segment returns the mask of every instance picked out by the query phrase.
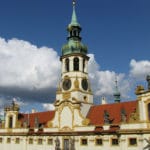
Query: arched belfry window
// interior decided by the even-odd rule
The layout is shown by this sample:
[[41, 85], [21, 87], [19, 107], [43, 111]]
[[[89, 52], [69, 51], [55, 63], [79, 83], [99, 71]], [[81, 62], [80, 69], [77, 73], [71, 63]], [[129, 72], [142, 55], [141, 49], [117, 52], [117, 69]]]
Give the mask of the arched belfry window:
[[76, 30], [73, 31], [74, 34], [72, 35], [76, 36]]
[[72, 37], [72, 30], [70, 33], [70, 37]]
[[69, 70], [69, 61], [68, 57], [65, 61], [65, 68], [68, 73]]
[[77, 37], [78, 35], [78, 31], [79, 30], [75, 29], [73, 30], [72, 31], [72, 36]]
[[13, 117], [11, 115], [9, 118], [9, 128], [12, 128], [13, 126]]
[[83, 59], [83, 72], [85, 72], [85, 59]]
[[79, 71], [79, 59], [80, 58], [76, 57], [74, 59], [74, 71]]
[[148, 105], [148, 118], [150, 121], [150, 102]]

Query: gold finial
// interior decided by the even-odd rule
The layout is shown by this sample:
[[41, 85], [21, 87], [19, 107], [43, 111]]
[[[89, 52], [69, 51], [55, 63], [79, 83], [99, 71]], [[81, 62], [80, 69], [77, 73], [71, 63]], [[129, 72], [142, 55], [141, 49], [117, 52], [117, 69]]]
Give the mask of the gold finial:
[[73, 6], [75, 6], [76, 2], [76, 0], [73, 0]]

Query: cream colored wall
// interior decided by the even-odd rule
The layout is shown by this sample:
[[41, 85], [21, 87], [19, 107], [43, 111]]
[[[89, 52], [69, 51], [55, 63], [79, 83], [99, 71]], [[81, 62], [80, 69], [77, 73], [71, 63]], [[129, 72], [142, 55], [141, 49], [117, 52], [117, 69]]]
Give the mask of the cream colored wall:
[[[73, 59], [76, 57], [80, 58], [79, 59], [79, 71], [81, 71], [82, 73], [83, 69], [82, 67], [83, 67], [82, 63], [83, 65], [83, 60], [84, 58], [79, 55], [80, 56], [70, 56], [68, 57], [69, 59], [70, 64], [69, 62], [70, 66], [68, 67], [70, 68], [70, 72], [74, 71], [73, 70]], [[63, 58], [62, 61], [62, 73], [65, 74], [66, 73], [65, 64], [65, 59], [67, 58]], [[88, 62], [86, 59], [85, 63], [85, 67], [84, 72], [87, 73], [88, 71]]]
[[73, 119], [73, 113], [69, 107], [67, 106], [65, 107], [64, 107], [60, 115], [60, 128], [67, 127], [69, 127], [71, 130], [73, 126], [73, 121], [74, 117]]
[[[150, 134], [140, 135], [134, 134], [130, 134], [132, 135], [121, 135], [120, 138], [120, 142], [118, 146], [112, 146], [111, 144], [111, 140], [112, 138], [116, 138], [118, 137], [113, 135], [109, 135], [89, 136], [90, 135], [82, 136], [75, 136], [75, 146], [76, 150], [97, 150], [101, 149], [108, 150], [142, 150], [143, 147], [147, 145], [147, 142], [143, 139], [145, 138], [149, 139], [150, 135]], [[16, 137], [20, 138], [20, 144], [16, 144], [15, 141], [16, 136], [6, 136], [2, 138], [4, 139], [4, 140], [2, 144], [0, 142], [0, 149], [3, 150], [43, 150], [55, 150], [55, 142], [56, 136], [31, 136], [33, 139], [33, 144], [28, 144], [28, 141], [29, 137], [23, 136], [18, 136]], [[129, 138], [134, 138], [132, 137], [137, 138], [137, 145], [135, 146], [129, 146]], [[95, 144], [95, 139], [97, 138], [102, 138], [103, 140], [103, 145], [98, 146], [96, 145]], [[71, 138], [68, 136], [61, 136], [57, 138], [59, 138], [61, 147], [62, 148], [64, 138]], [[81, 144], [81, 139], [82, 139], [85, 138], [88, 140], [88, 145], [85, 145], [85, 146]], [[53, 138], [53, 145], [48, 145], [47, 143], [47, 139], [49, 138]], [[43, 139], [43, 144], [41, 145], [40, 146], [37, 142], [38, 137]], [[7, 144], [6, 141], [8, 137], [12, 138], [11, 143], [12, 144]]]
[[147, 104], [150, 103], [150, 92], [146, 92], [142, 94], [137, 96], [139, 105], [138, 104], [139, 109], [139, 113], [140, 121], [145, 121], [145, 122], [149, 121], [148, 118], [148, 111]]
[[79, 109], [71, 104], [67, 104], [66, 106], [64, 105], [59, 107], [56, 112], [55, 115], [53, 122], [52, 120], [53, 126], [54, 127], [58, 127], [57, 131], [58, 129], [58, 131], [64, 128], [65, 127], [72, 129], [74, 129], [75, 126], [81, 126], [82, 128], [83, 124], [82, 123], [85, 118], [81, 113]]
[[7, 111], [6, 115], [5, 128], [8, 128], [9, 126], [9, 117], [12, 116], [13, 120], [13, 128], [17, 127], [16, 126], [17, 119], [18, 113], [17, 111]]
[[81, 112], [84, 117], [86, 117], [88, 113], [90, 108], [93, 104], [89, 104], [83, 103], [81, 107]]

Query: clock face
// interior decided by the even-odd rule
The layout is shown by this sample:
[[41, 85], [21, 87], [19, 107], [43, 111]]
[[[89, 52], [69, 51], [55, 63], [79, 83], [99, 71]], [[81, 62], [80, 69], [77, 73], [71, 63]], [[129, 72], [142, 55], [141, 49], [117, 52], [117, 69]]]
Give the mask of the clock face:
[[88, 83], [87, 79], [83, 79], [81, 85], [82, 83], [82, 87], [85, 91], [86, 90], [88, 89]]
[[63, 82], [63, 89], [65, 90], [69, 90], [71, 87], [71, 80], [69, 79], [65, 79]]

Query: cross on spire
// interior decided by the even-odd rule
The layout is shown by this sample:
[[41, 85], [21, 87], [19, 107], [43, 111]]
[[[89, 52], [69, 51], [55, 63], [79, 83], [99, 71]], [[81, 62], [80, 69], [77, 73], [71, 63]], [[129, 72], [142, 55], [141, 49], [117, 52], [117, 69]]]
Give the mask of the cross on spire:
[[74, 0], [72, 1], [73, 7], [73, 9], [71, 23], [68, 25], [71, 26], [73, 25], [74, 26], [80, 26], [77, 20], [76, 11], [75, 10], [76, 0]]
[[118, 85], [117, 76], [115, 76], [115, 91], [113, 95], [114, 95], [115, 101], [116, 102], [120, 102], [120, 93], [118, 89]]

